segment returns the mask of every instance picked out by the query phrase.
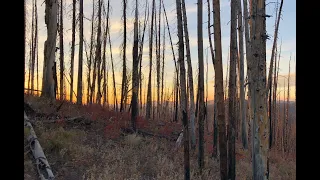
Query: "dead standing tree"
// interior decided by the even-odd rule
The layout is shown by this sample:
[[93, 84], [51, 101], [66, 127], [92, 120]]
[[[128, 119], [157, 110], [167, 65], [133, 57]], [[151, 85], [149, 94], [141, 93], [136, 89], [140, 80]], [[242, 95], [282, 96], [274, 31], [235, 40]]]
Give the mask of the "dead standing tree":
[[178, 60], [180, 67], [180, 78], [181, 102], [181, 108], [183, 127], [184, 147], [184, 178], [185, 180], [189, 180], [190, 178], [190, 171], [189, 150], [189, 132], [187, 115], [187, 111], [186, 106], [187, 108], [186, 81], [185, 71], [184, 56], [184, 51], [183, 30], [182, 20], [181, 5], [181, 0], [176, 0], [177, 21], [178, 36], [179, 40], [178, 42], [179, 52], [179, 60]]
[[43, 97], [47, 97], [51, 99], [55, 99], [54, 88], [55, 85], [53, 75], [53, 69], [55, 58], [56, 43], [57, 29], [57, 1], [55, 0], [46, 0], [45, 3], [46, 4], [45, 11], [45, 22], [47, 26], [47, 39], [44, 44], [44, 64], [43, 68], [44, 72], [43, 74], [42, 95]]
[[191, 58], [190, 49], [189, 36], [187, 22], [187, 17], [185, 4], [185, 0], [182, 0], [182, 4], [183, 20], [184, 26], [183, 24], [185, 36], [186, 52], [186, 54], [188, 70], [188, 80], [190, 99], [190, 121], [191, 131], [190, 135], [191, 139], [191, 146], [194, 150], [196, 146], [195, 125], [195, 113], [194, 94], [193, 78], [192, 69]]
[[60, 63], [59, 61], [60, 65], [60, 100], [62, 101], [64, 98], [63, 94], [64, 82], [64, 52], [63, 35], [63, 0], [60, 0], [60, 17], [59, 30], [60, 40], [59, 45], [60, 59], [59, 57]]
[[199, 142], [199, 152], [198, 163], [200, 171], [201, 173], [204, 166], [204, 109], [204, 80], [204, 71], [203, 50], [203, 39], [202, 20], [203, 8], [202, 0], [198, 0], [197, 5], [197, 10], [198, 14], [197, 15], [198, 19], [197, 26], [197, 31], [198, 51], [199, 71], [199, 77], [198, 75], [199, 81], [198, 87], [199, 93], [199, 114], [198, 118]]
[[215, 59], [214, 63], [215, 69], [215, 77], [217, 96], [216, 94], [217, 100], [217, 108], [218, 116], [217, 114], [218, 132], [219, 141], [220, 159], [220, 179], [223, 180], [227, 179], [228, 162], [227, 159], [227, 146], [225, 119], [224, 93], [223, 83], [223, 79], [222, 56], [221, 34], [220, 11], [220, 0], [213, 0], [213, 9], [214, 25], [214, 29], [215, 55]]
[[78, 73], [78, 77], [77, 94], [77, 104], [81, 105], [82, 103], [82, 77], [83, 59], [83, 0], [80, 0], [79, 3], [79, 20], [80, 18], [79, 30], [80, 34], [79, 32], [79, 60]]
[[76, 33], [75, 29], [76, 23], [76, 0], [73, 0], [72, 6], [73, 4], [72, 21], [72, 37], [71, 54], [71, 61], [70, 65], [71, 63], [70, 76], [70, 102], [74, 101], [73, 100], [73, 86], [74, 82], [73, 84], [74, 68], [74, 62], [75, 46], [75, 33]]
[[254, 104], [252, 105], [253, 113], [253, 120], [252, 127], [253, 131], [252, 138], [253, 149], [252, 153], [253, 169], [253, 179], [269, 179], [268, 157], [269, 135], [268, 121], [267, 110], [267, 102], [266, 71], [266, 41], [267, 37], [266, 32], [266, 27], [265, 0], [252, 0], [252, 16], [251, 20], [252, 24], [251, 38], [252, 48], [252, 68], [251, 72], [252, 82], [252, 92]]
[[122, 61], [123, 59], [122, 82], [121, 94], [120, 107], [120, 111], [121, 113], [124, 109], [124, 103], [127, 88], [127, 79], [126, 62], [126, 37], [127, 35], [126, 18], [127, 0], [123, 0], [123, 26], [124, 30], [123, 45], [123, 54]]
[[151, 24], [151, 28], [149, 44], [149, 71], [148, 84], [147, 97], [146, 114], [146, 119], [149, 120], [150, 120], [151, 115], [152, 103], [151, 97], [152, 95], [151, 82], [152, 74], [152, 53], [153, 35], [153, 28], [154, 18], [155, 4], [155, 0], [153, 0], [152, 5], [152, 13]]
[[248, 149], [247, 127], [246, 114], [245, 98], [244, 75], [244, 56], [243, 37], [243, 28], [242, 15], [241, 0], [237, 0], [238, 21], [238, 25], [239, 49], [239, 56], [238, 61], [239, 59], [238, 67], [239, 71], [240, 91], [240, 105], [241, 125], [241, 136], [242, 144], [244, 149]]
[[235, 158], [235, 139], [236, 133], [235, 129], [236, 117], [236, 110], [235, 106], [236, 100], [236, 83], [237, 81], [236, 76], [236, 72], [237, 50], [237, 0], [232, 0], [231, 3], [231, 25], [230, 34], [231, 32], [230, 39], [230, 62], [229, 73], [230, 77], [229, 80], [228, 97], [229, 101], [228, 108], [228, 135], [227, 134], [228, 140], [228, 179], [235, 180], [236, 171], [235, 170], [235, 163], [236, 165]]
[[134, 37], [133, 54], [132, 81], [132, 89], [133, 87], [132, 96], [132, 109], [131, 114], [131, 124], [133, 131], [136, 131], [136, 120], [138, 109], [138, 90], [139, 84], [138, 67], [139, 63], [138, 54], [138, 1], [136, 0], [135, 14], [134, 31]]

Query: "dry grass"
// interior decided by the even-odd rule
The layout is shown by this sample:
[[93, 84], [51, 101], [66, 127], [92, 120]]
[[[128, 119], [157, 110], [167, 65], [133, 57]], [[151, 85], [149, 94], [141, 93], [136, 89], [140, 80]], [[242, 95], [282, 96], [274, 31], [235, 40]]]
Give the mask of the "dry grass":
[[[72, 125], [58, 124], [46, 124], [41, 122], [41, 117], [34, 126], [36, 133], [54, 173], [57, 180], [84, 179], [89, 180], [140, 179], [184, 179], [183, 156], [183, 147], [176, 152], [174, 150], [174, 143], [163, 139], [148, 137], [143, 137], [134, 134], [130, 135], [123, 135], [116, 138], [110, 138], [110, 134], [106, 133], [105, 125], [109, 127], [108, 121], [111, 117], [104, 117], [98, 113], [96, 114], [88, 114], [88, 117], [96, 117], [96, 123], [87, 128], [76, 124]], [[296, 173], [295, 157], [283, 156], [276, 152], [270, 152], [270, 179], [279, 179], [287, 180], [296, 179], [295, 171]], [[197, 167], [197, 152], [190, 153], [191, 179], [219, 179], [219, 164], [218, 160], [212, 159], [209, 151], [205, 151], [205, 167], [201, 177]], [[249, 151], [241, 149], [239, 143], [237, 146], [236, 179], [252, 179], [252, 168]], [[37, 179], [37, 175], [34, 169], [28, 147], [26, 147], [24, 164], [25, 168], [25, 179]], [[46, 101], [44, 100], [29, 97], [33, 108], [39, 112], [52, 112]], [[64, 115], [73, 116], [81, 112], [74, 112], [84, 107], [71, 107], [74, 105], [66, 104], [61, 110]], [[89, 111], [81, 110], [82, 114]], [[71, 115], [68, 114], [68, 108], [70, 112]]]

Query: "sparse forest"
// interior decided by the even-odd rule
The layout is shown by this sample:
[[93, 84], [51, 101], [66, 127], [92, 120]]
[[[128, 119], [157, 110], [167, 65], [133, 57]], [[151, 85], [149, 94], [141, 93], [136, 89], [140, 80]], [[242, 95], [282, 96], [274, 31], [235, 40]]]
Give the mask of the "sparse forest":
[[258, 0], [176, 0], [172, 1], [158, 0], [24, 0], [24, 36], [25, 40], [24, 71], [24, 179], [60, 180], [79, 179], [214, 179], [226, 180], [247, 179], [257, 180], [276, 179], [296, 180], [296, 87], [295, 30], [288, 32], [288, 27], [295, 27], [295, 2]]

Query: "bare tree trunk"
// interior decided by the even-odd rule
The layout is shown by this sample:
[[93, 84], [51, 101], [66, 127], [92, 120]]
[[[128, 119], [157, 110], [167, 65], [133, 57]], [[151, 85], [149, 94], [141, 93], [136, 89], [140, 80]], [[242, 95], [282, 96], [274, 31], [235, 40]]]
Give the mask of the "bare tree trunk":
[[[109, 29], [109, 1], [111, 0], [108, 0], [107, 12], [106, 16], [107, 20], [105, 26], [105, 30], [103, 39], [103, 56], [102, 60], [103, 60], [102, 64], [103, 76], [103, 83], [104, 81], [103, 88], [103, 106], [105, 106], [107, 102], [107, 106], [109, 104], [108, 101], [108, 75], [106, 64], [106, 48], [107, 36], [107, 32]], [[104, 9], [104, 13], [105, 11], [105, 6], [103, 4]]]
[[160, 67], [161, 69], [160, 63], [161, 59], [160, 57], [161, 51], [160, 47], [161, 37], [160, 33], [161, 31], [161, 5], [159, 0], [159, 6], [158, 29], [158, 36], [157, 53], [157, 59], [156, 63], [157, 73], [157, 109], [157, 120], [159, 117], [160, 113], [159, 108], [160, 110]]
[[[194, 98], [194, 94], [193, 77], [191, 60], [190, 49], [189, 36], [187, 22], [187, 17], [185, 4], [185, 0], [181, 0], [182, 4], [183, 22], [184, 24], [183, 26], [185, 35], [186, 53], [187, 62], [188, 68], [188, 80], [190, 99], [190, 115], [191, 137], [191, 145], [192, 149], [195, 149], [196, 145], [195, 126], [195, 109]], [[202, 56], [202, 60], [203, 62], [203, 58]]]
[[235, 166], [236, 162], [235, 161], [235, 137], [236, 133], [235, 129], [236, 117], [236, 110], [235, 106], [236, 98], [236, 84], [237, 80], [236, 76], [236, 72], [237, 50], [237, 0], [232, 0], [231, 3], [231, 25], [230, 34], [231, 32], [230, 39], [230, 61], [229, 76], [230, 74], [229, 82], [228, 99], [229, 97], [228, 111], [229, 109], [228, 121], [229, 119], [228, 128], [228, 179], [235, 180], [236, 173]]
[[142, 37], [139, 48], [139, 58], [138, 56], [139, 64], [140, 64], [139, 67], [140, 68], [139, 73], [139, 83], [140, 89], [139, 87], [140, 93], [140, 102], [141, 100], [140, 104], [141, 112], [142, 110], [142, 98], [143, 100], [142, 93], [142, 70], [141, 72], [142, 66], [142, 59], [143, 49], [145, 33], [146, 28], [149, 17], [149, 5], [147, 0], [146, 3], [146, 7], [144, 20], [144, 24]]
[[248, 149], [247, 126], [246, 128], [246, 123], [247, 125], [246, 116], [246, 108], [245, 103], [244, 80], [244, 56], [243, 37], [243, 28], [242, 17], [241, 0], [238, 0], [237, 11], [238, 9], [238, 26], [239, 46], [239, 57], [241, 58], [237, 58], [240, 60], [239, 65], [240, 69], [239, 67], [240, 88], [240, 105], [241, 125], [241, 134], [242, 144], [244, 149]]
[[[163, 49], [162, 54], [162, 66], [161, 70], [162, 68], [161, 87], [161, 110], [162, 112], [160, 113], [163, 113], [164, 103], [164, 99], [163, 99], [164, 97], [163, 92], [164, 94], [163, 90], [164, 92], [164, 67], [165, 51], [165, 27], [163, 29], [163, 42], [162, 47], [163, 47], [162, 51]], [[165, 26], [165, 20], [163, 17], [163, 25]], [[163, 0], [161, 0], [162, 3]], [[161, 7], [161, 4], [160, 5]]]
[[24, 0], [24, 89], [25, 87], [25, 74], [26, 70], [25, 66], [26, 60], [26, 0]]
[[82, 103], [82, 77], [83, 59], [83, 0], [80, 0], [79, 5], [80, 9], [79, 10], [79, 17], [80, 21], [79, 32], [79, 41], [80, 39], [79, 46], [79, 60], [78, 73], [78, 77], [77, 94], [77, 104], [81, 105]]
[[125, 97], [124, 97], [126, 93], [127, 74], [126, 69], [126, 35], [127, 31], [126, 22], [126, 18], [127, 0], [123, 0], [123, 26], [124, 30], [123, 47], [123, 61], [122, 82], [121, 94], [120, 107], [120, 111], [121, 113], [124, 109], [124, 103], [127, 103], [125, 102], [124, 101]]
[[174, 114], [174, 122], [177, 122], [178, 108], [178, 95], [179, 79], [179, 72], [178, 67], [177, 65], [175, 56], [173, 46], [171, 35], [168, 21], [166, 12], [165, 7], [163, 3], [163, 0], [162, 2], [163, 8], [166, 20], [167, 27], [170, 41], [171, 48], [174, 62], [175, 66], [176, 78], [176, 83], [174, 93], [175, 91], [174, 96], [175, 97], [174, 104], [175, 109]]
[[[98, 10], [98, 24], [97, 41], [96, 52], [95, 59], [97, 72], [97, 90], [96, 103], [100, 105], [101, 103], [101, 99], [102, 95], [101, 90], [101, 80], [102, 78], [100, 69], [101, 67], [101, 13], [102, 1], [100, 0], [97, 2], [99, 3]], [[95, 84], [95, 79], [94, 78], [93, 83]], [[95, 73], [94, 76], [95, 78]], [[95, 87], [94, 85], [92, 86]]]
[[[112, 72], [113, 84], [114, 100], [114, 108], [117, 112], [118, 110], [118, 105], [117, 98], [116, 87], [115, 80], [114, 65], [112, 52], [112, 48], [110, 36], [110, 32], [109, 30], [107, 31], [108, 35], [109, 44], [110, 52], [111, 64], [112, 68]], [[109, 0], [108, 2], [108, 12], [109, 10]], [[108, 27], [110, 28], [109, 25]]]
[[185, 70], [184, 57], [184, 51], [183, 30], [182, 20], [181, 5], [181, 0], [176, 0], [177, 21], [178, 36], [179, 40], [178, 42], [179, 54], [179, 59], [178, 61], [180, 65], [180, 78], [181, 100], [181, 104], [182, 120], [183, 124], [184, 150], [184, 178], [185, 180], [189, 180], [190, 178], [190, 171], [189, 150], [189, 134], [188, 123], [186, 105], [187, 107], [186, 82]]
[[139, 82], [138, 84], [139, 79], [138, 74], [138, 67], [139, 63], [138, 54], [138, 1], [136, 0], [135, 16], [134, 29], [134, 36], [133, 55], [133, 59], [132, 78], [132, 89], [133, 87], [132, 96], [132, 104], [131, 125], [133, 130], [136, 131], [136, 120], [138, 108], [138, 90]]
[[152, 11], [151, 26], [151, 30], [149, 44], [149, 61], [150, 59], [149, 68], [148, 86], [147, 96], [146, 113], [146, 119], [149, 120], [150, 120], [151, 114], [152, 105], [151, 98], [152, 94], [151, 85], [151, 80], [152, 74], [151, 76], [152, 70], [152, 52], [153, 34], [153, 29], [155, 5], [155, 0], [153, 0], [152, 3]]
[[73, 4], [71, 5], [73, 5], [72, 20], [72, 37], [71, 54], [71, 62], [70, 83], [71, 83], [70, 86], [70, 102], [73, 102], [73, 86], [74, 82], [73, 84], [74, 68], [74, 62], [75, 46], [75, 38], [76, 30], [75, 32], [76, 20], [76, 0], [73, 0]]
[[[202, 17], [202, 12], [203, 14], [202, 5], [202, 0], [198, 0], [197, 6], [198, 4], [197, 10], [198, 14], [197, 15], [198, 19], [197, 24], [197, 30], [198, 50], [199, 70], [199, 82], [198, 86], [199, 92], [199, 115], [198, 119], [199, 137], [199, 152], [198, 163], [201, 173], [204, 166], [204, 72], [203, 51], [203, 42]], [[190, 59], [190, 63], [191, 65], [191, 61]]]
[[285, 113], [286, 111], [285, 129], [284, 127], [285, 132], [285, 136], [284, 147], [285, 152], [288, 152], [289, 150], [288, 146], [289, 136], [289, 107], [290, 90], [290, 66], [291, 60], [291, 56], [290, 54], [289, 67], [288, 77], [287, 84], [287, 93], [286, 106]]
[[57, 31], [57, 2], [54, 0], [46, 0], [45, 17], [45, 22], [47, 26], [47, 39], [44, 44], [44, 66], [43, 81], [42, 96], [47, 97], [51, 99], [55, 99], [54, 89], [55, 83], [54, 85], [53, 73], [52, 69], [54, 64], [55, 58], [56, 41]]
[[95, 7], [95, 0], [93, 0], [92, 3], [92, 11], [91, 26], [91, 30], [90, 47], [90, 54], [88, 64], [88, 75], [87, 79], [88, 83], [87, 96], [87, 102], [91, 104], [92, 104], [92, 98], [93, 94], [92, 93], [91, 76], [92, 67], [93, 51], [94, 34], [94, 23]]
[[265, 0], [252, 0], [252, 14], [254, 18], [252, 20], [252, 40], [252, 62], [254, 62], [252, 69], [252, 81], [254, 90], [253, 95], [254, 104], [252, 106], [254, 114], [253, 121], [253, 150], [252, 154], [253, 168], [253, 179], [269, 179], [268, 153], [269, 137], [268, 121], [267, 110], [267, 98], [266, 94], [267, 90], [266, 85], [266, 53], [265, 49], [266, 45], [266, 32], [265, 21], [266, 16], [265, 11]]
[[35, 22], [35, 1], [32, 1], [32, 20], [31, 37], [31, 62], [30, 66], [31, 70], [31, 76], [30, 74], [31, 78], [30, 82], [31, 87], [30, 90], [31, 88], [31, 93], [33, 96], [34, 92], [34, 78], [35, 62], [35, 47], [36, 43], [35, 36], [35, 24], [34, 26]]
[[[283, 4], [283, 0], [281, 0], [280, 9], [279, 8], [279, 13], [280, 14], [276, 13], [276, 23], [274, 35], [274, 39], [272, 51], [271, 55], [270, 66], [269, 71], [267, 88], [269, 89], [268, 92], [269, 93], [267, 96], [269, 99], [269, 130], [270, 134], [269, 139], [269, 148], [271, 149], [273, 142], [273, 125], [272, 121], [274, 120], [272, 114], [272, 110], [271, 102], [272, 82], [273, 66], [274, 60], [276, 56], [275, 51], [277, 44], [277, 40], [279, 24], [280, 20], [281, 12]], [[275, 67], [276, 65], [276, 59], [275, 61]], [[277, 12], [277, 9], [276, 10]]]
[[60, 0], [60, 22], [59, 26], [60, 40], [59, 44], [60, 46], [59, 50], [60, 54], [60, 100], [62, 101], [64, 98], [63, 94], [64, 80], [64, 54], [63, 37], [63, 0]]
[[[39, 52], [38, 51], [38, 38], [39, 40], [38, 35], [38, 18], [37, 5], [37, 1], [35, 1], [35, 42], [36, 58], [36, 62], [37, 80], [36, 78], [37, 84], [37, 90], [39, 90], [39, 73], [38, 69], [39, 69], [38, 56]], [[37, 91], [37, 96], [39, 95], [39, 91]]]
[[214, 25], [210, 25], [211, 20], [210, 9], [210, 2], [211, 1], [207, 0], [208, 10], [208, 24], [207, 22], [208, 27], [207, 25], [208, 31], [208, 36], [210, 48], [211, 55], [213, 66], [214, 64], [214, 54], [213, 45], [211, 35], [212, 34], [214, 33], [211, 33], [211, 26], [212, 26]]
[[223, 82], [223, 78], [222, 55], [221, 34], [220, 11], [220, 0], [213, 0], [213, 7], [214, 27], [214, 31], [215, 53], [215, 80], [216, 84], [217, 102], [217, 108], [218, 114], [217, 118], [219, 137], [220, 162], [220, 179], [223, 180], [227, 179], [227, 163], [228, 165], [227, 156], [227, 146], [225, 119], [224, 93]]
[[[281, 12], [283, 4], [283, 0], [281, 0], [281, 1], [278, 17], [276, 17], [277, 21], [275, 28], [274, 34], [274, 38], [272, 50], [270, 64], [268, 78], [268, 84], [267, 88], [270, 89], [271, 89], [272, 84], [272, 80], [273, 68], [274, 60], [275, 54], [274, 56], [276, 46], [277, 44], [278, 31], [279, 25], [281, 14]], [[272, 96], [270, 95], [272, 94], [267, 94], [267, 98], [269, 95]], [[269, 91], [267, 92], [269, 93]]]

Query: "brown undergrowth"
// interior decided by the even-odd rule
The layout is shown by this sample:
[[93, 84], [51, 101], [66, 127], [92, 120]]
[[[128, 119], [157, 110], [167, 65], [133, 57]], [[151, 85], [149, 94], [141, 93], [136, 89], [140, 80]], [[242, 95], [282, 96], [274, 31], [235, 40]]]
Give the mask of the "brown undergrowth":
[[[129, 127], [130, 123], [130, 113], [118, 113], [101, 107], [96, 105], [88, 106], [79, 106], [65, 102], [59, 111], [55, 112], [57, 107], [62, 103], [59, 101], [52, 103], [43, 98], [28, 96], [25, 95], [25, 100], [36, 113], [29, 113], [30, 119], [34, 120], [33, 125], [41, 145], [50, 164], [54, 174], [57, 180], [78, 180], [83, 179], [90, 180], [137, 179], [135, 180], [150, 179], [183, 179], [183, 147], [174, 152], [174, 142], [163, 138], [152, 137], [133, 134], [123, 134], [119, 129]], [[206, 141], [205, 148], [205, 168], [200, 176], [197, 169], [197, 151], [190, 153], [191, 179], [220, 179], [219, 174], [219, 161], [211, 158], [212, 148], [212, 132], [205, 136]], [[270, 179], [296, 179], [295, 173], [296, 171], [295, 156], [283, 156], [280, 152], [270, 151]], [[148, 122], [141, 117], [138, 117], [137, 124], [138, 129], [167, 136], [175, 137], [181, 129], [181, 123], [159, 122]], [[237, 143], [236, 150], [236, 156], [237, 160], [236, 165], [236, 179], [252, 179], [252, 167], [250, 155], [250, 151], [241, 149], [241, 144]], [[32, 157], [25, 139], [24, 173], [25, 179], [37, 179], [37, 175], [34, 167]], [[64, 118], [81, 116], [92, 121], [92, 124], [71, 123], [65, 122]], [[48, 118], [60, 120], [55, 123], [49, 123], [45, 122]], [[48, 117], [43, 114], [54, 114]], [[40, 117], [38, 113], [43, 113]]]

